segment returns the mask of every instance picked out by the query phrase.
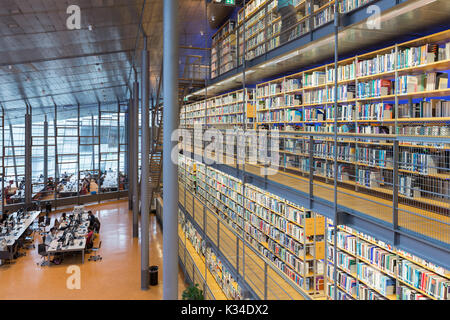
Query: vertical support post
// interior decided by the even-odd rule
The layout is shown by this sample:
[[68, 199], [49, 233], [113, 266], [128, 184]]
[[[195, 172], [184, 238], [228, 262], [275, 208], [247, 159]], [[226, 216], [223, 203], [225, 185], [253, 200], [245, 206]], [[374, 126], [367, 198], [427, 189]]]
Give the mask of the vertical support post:
[[172, 199], [178, 199], [177, 174], [177, 163], [171, 161], [171, 154], [177, 143], [171, 139], [172, 133], [177, 129], [178, 111], [178, 73], [179, 49], [178, 10], [179, 0], [165, 0], [163, 10], [163, 48], [164, 52], [163, 67], [163, 100], [165, 104], [163, 115], [164, 130], [163, 141], [163, 201], [164, 205], [163, 220], [164, 229], [163, 238], [163, 299], [168, 300], [176, 300], [178, 296], [177, 232], [178, 228], [177, 221], [177, 202]]
[[339, 23], [338, 18], [337, 3], [335, 3], [334, 8], [334, 38], [335, 42], [334, 49], [334, 111], [334, 175], [334, 239], [334, 256], [333, 260], [334, 264], [333, 274], [334, 286], [334, 295], [333, 299], [336, 300], [337, 298], [337, 270], [336, 266], [337, 256], [337, 234], [338, 218], [338, 214], [337, 207], [338, 209], [337, 186], [337, 167], [338, 169], [337, 160], [337, 109], [338, 105], [337, 101], [338, 89], [338, 29]]
[[139, 183], [138, 172], [139, 163], [138, 165], [139, 153], [139, 144], [138, 146], [139, 138], [139, 86], [137, 80], [133, 84], [133, 93], [132, 116], [132, 142], [132, 174], [131, 172], [132, 179], [132, 192], [133, 192], [132, 196], [133, 220], [133, 237], [138, 238], [139, 229], [138, 225], [139, 215]]
[[398, 232], [397, 234], [398, 226], [398, 195], [399, 187], [398, 183], [399, 175], [398, 177], [399, 163], [399, 141], [394, 139], [393, 144], [393, 201], [393, 221], [394, 237], [393, 242], [395, 247], [399, 246], [398, 245]]
[[267, 262], [264, 262], [264, 300], [267, 300], [268, 295], [267, 294], [268, 281], [267, 277], [268, 275], [268, 267]]
[[57, 186], [59, 178], [58, 167], [58, 148], [57, 129], [57, 107], [55, 103], [54, 106], [54, 129], [55, 149], [55, 169], [54, 188], [54, 206], [55, 211], [57, 207]]
[[98, 137], [98, 168], [97, 187], [98, 185], [97, 195], [98, 203], [100, 203], [100, 197], [101, 187], [100, 183], [101, 171], [101, 104], [99, 101], [98, 106], [98, 127], [97, 131]]
[[149, 265], [149, 187], [149, 96], [149, 53], [147, 49], [147, 36], [144, 35], [144, 40], [143, 49], [141, 55], [141, 125], [142, 129], [141, 146], [142, 149], [141, 154], [141, 290], [148, 290], [149, 280], [149, 275], [148, 271]]
[[120, 197], [120, 153], [121, 149], [120, 130], [120, 116], [121, 108], [120, 103], [118, 100], [118, 105], [117, 124], [117, 143], [118, 147], [117, 156], [117, 198], [119, 201]]
[[3, 106], [2, 107], [2, 171], [1, 190], [1, 201], [2, 199], [1, 205], [1, 209], [2, 215], [5, 211], [4, 210], [5, 200], [6, 202], [5, 193], [5, 159], [4, 161], [5, 153], [5, 127], [4, 129], [5, 121], [5, 114]]
[[81, 128], [80, 119], [80, 105], [78, 102], [77, 107], [77, 137], [78, 141], [77, 152], [77, 204], [80, 205], [80, 154], [81, 150], [80, 145], [81, 141], [80, 134], [80, 126]]
[[314, 169], [314, 139], [312, 135], [311, 134], [309, 141], [309, 209], [312, 210], [313, 202], [313, 189], [314, 185], [313, 181]]
[[133, 187], [132, 175], [133, 169], [132, 167], [133, 163], [132, 161], [134, 152], [132, 148], [133, 134], [133, 127], [132, 123], [133, 119], [132, 112], [133, 114], [133, 98], [129, 99], [128, 103], [125, 122], [126, 126], [126, 140], [127, 144], [126, 151], [126, 162], [125, 166], [126, 170], [126, 174], [128, 181], [128, 196], [129, 210], [132, 210], [133, 198], [133, 192], [132, 185]]
[[44, 188], [46, 188], [48, 181], [48, 124], [47, 117], [45, 114], [44, 127], [44, 135], [43, 139], [44, 147], [44, 161], [43, 166], [44, 184]]
[[91, 165], [92, 171], [95, 171], [95, 142], [94, 144], [95, 128], [94, 116], [95, 115], [91, 114], [91, 137], [90, 141], [92, 146], [92, 154]]
[[32, 123], [30, 106], [27, 107], [27, 112], [25, 116], [25, 203], [27, 207], [32, 204], [32, 161], [31, 156], [32, 158], [31, 142], [32, 136], [31, 127]]

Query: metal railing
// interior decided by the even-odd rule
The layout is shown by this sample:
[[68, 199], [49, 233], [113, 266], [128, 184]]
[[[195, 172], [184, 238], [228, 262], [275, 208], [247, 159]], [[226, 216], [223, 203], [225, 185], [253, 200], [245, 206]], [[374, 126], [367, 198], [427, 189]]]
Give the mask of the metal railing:
[[198, 231], [208, 240], [209, 245], [222, 255], [222, 259], [227, 261], [230, 269], [234, 271], [233, 277], [241, 284], [243, 288], [249, 287], [249, 291], [253, 291], [257, 299], [281, 299], [286, 300], [311, 299], [311, 297], [298, 286], [271, 262], [256, 249], [231, 226], [221, 217], [207, 206], [203, 205], [201, 199], [191, 191], [185, 188], [183, 182], [179, 181], [179, 203], [184, 210], [186, 217], [197, 226]]
[[[226, 155], [227, 139], [218, 138], [224, 145], [213, 148], [213, 152], [204, 152], [211, 141], [194, 140], [194, 135], [192, 130], [183, 140], [183, 149], [186, 156], [202, 155], [204, 160], [209, 158], [210, 164], [219, 159], [218, 164], [227, 166], [278, 184], [305, 194], [316, 201], [330, 204], [329, 199], [333, 199], [334, 180], [337, 176], [338, 207], [344, 211], [354, 211], [375, 218], [393, 227], [395, 222], [397, 227], [412, 234], [439, 241], [446, 245], [450, 244], [450, 204], [449, 181], [450, 175], [448, 142], [438, 137], [413, 137], [422, 141], [422, 145], [411, 143], [411, 136], [373, 136], [353, 134], [338, 134], [338, 173], [334, 173], [334, 162], [333, 137], [328, 134], [280, 131], [277, 150], [271, 150], [271, 136], [267, 137], [267, 149], [263, 150], [250, 139], [246, 140], [245, 161], [237, 158], [236, 136], [230, 150], [236, 151], [232, 156]], [[267, 150], [266, 158], [279, 153], [277, 162], [268, 167], [262, 161], [250, 162], [253, 152], [261, 153]], [[216, 137], [224, 136], [227, 132], [216, 129]], [[203, 136], [204, 128], [196, 133]]]

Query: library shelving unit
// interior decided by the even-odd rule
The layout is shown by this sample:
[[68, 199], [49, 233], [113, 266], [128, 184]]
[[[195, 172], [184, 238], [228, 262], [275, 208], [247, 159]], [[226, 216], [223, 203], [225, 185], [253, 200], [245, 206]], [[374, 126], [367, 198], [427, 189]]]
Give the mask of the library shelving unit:
[[[442, 215], [448, 214], [450, 182], [450, 144], [443, 140], [427, 142], [426, 138], [450, 137], [450, 90], [448, 86], [448, 71], [450, 67], [450, 30], [441, 32], [339, 61], [338, 66], [338, 108], [334, 111], [334, 64], [329, 64], [256, 85], [255, 97], [256, 115], [255, 123], [258, 128], [280, 129], [280, 168], [290, 173], [308, 176], [310, 150], [308, 133], [313, 135], [314, 179], [332, 184], [336, 175], [339, 186], [358, 192], [369, 193], [383, 199], [393, 198], [394, 166], [398, 166], [399, 203]], [[185, 106], [186, 114], [182, 114], [182, 125], [204, 123], [204, 101]], [[338, 172], [334, 174], [334, 143], [333, 138], [335, 113], [337, 113], [337, 132], [349, 138], [338, 138]], [[401, 141], [397, 150], [394, 142], [388, 138], [417, 136], [417, 142]], [[398, 155], [398, 161], [394, 164], [394, 154]], [[212, 97], [209, 102], [214, 105]]]
[[251, 185], [242, 183], [242, 181], [189, 158], [179, 155], [179, 173], [180, 183], [184, 184], [187, 189], [199, 196], [203, 203], [235, 229], [246, 241], [264, 256], [270, 260], [274, 267], [279, 269], [292, 280], [292, 285], [298, 286], [303, 291], [315, 298], [323, 296], [324, 247], [325, 218], [298, 206], [282, 198]]
[[180, 125], [182, 126], [191, 127], [198, 124], [200, 125], [204, 125], [206, 120], [207, 125], [212, 126], [216, 126], [222, 129], [235, 126], [254, 126], [255, 111], [254, 100], [254, 89], [248, 89], [246, 88], [211, 98], [204, 101], [202, 101], [182, 106], [180, 114]]
[[[304, 132], [333, 134], [334, 130], [334, 116], [337, 112], [337, 132], [367, 135], [368, 139], [340, 139], [338, 146], [338, 174], [333, 173], [333, 140], [326, 137], [314, 140], [314, 174], [331, 181], [335, 175], [341, 184], [374, 191], [383, 196], [392, 195], [393, 163], [394, 144], [388, 140], [377, 140], [377, 135], [440, 137], [450, 137], [450, 92], [447, 72], [450, 68], [450, 33], [449, 30], [340, 61], [338, 65], [338, 108], [334, 111], [334, 63], [256, 85], [256, 124], [261, 127], [280, 130], [287, 133]], [[399, 196], [416, 205], [433, 206], [434, 211], [440, 213], [448, 211], [450, 173], [449, 152], [450, 143], [426, 143], [420, 141], [399, 144]], [[283, 136], [280, 166], [307, 174], [309, 143], [307, 136]]]
[[212, 36], [211, 57], [211, 79], [223, 74], [230, 70], [234, 69], [236, 66], [236, 45], [236, 35], [235, 28], [236, 22], [233, 20], [227, 20], [227, 22], [219, 28], [219, 30]]
[[[334, 299], [334, 290], [337, 289], [337, 299], [342, 300], [446, 300], [450, 300], [450, 272], [440, 267], [360, 232], [346, 226], [338, 226], [337, 235], [337, 247], [334, 246], [335, 233], [333, 222], [327, 218], [327, 230], [326, 234], [327, 252], [326, 257], [327, 261], [326, 284], [327, 299]], [[336, 266], [337, 282], [335, 286], [333, 273]], [[337, 263], [334, 263], [335, 247], [337, 251]]]
[[[250, 60], [259, 56], [284, 44], [281, 41], [282, 18], [278, 10], [278, 0], [250, 0], [238, 13], [234, 39], [237, 39], [237, 65], [242, 65], [244, 54], [244, 42], [245, 44], [245, 54], [246, 60]], [[374, 0], [292, 0], [291, 3], [295, 11], [295, 18], [289, 20], [289, 27], [286, 31], [285, 41], [289, 41], [300, 37], [330, 22], [334, 19], [334, 7], [336, 2], [339, 2], [338, 9], [340, 13], [347, 13], [352, 11], [373, 1]], [[218, 76], [217, 70], [219, 69], [215, 63], [218, 57], [217, 44], [213, 44], [213, 53], [211, 59], [211, 65], [213, 70], [211, 78]], [[228, 43], [229, 39], [223, 39], [219, 37], [214, 37], [212, 41]], [[227, 26], [229, 22], [235, 20], [229, 20], [223, 26]]]
[[[234, 279], [227, 267], [223, 265], [222, 261], [213, 248], [203, 239], [201, 234], [190, 221], [186, 219], [184, 214], [180, 209], [178, 215], [179, 225], [179, 232], [180, 238], [185, 239], [190, 242], [186, 245], [187, 250], [186, 252], [192, 256], [194, 256], [193, 261], [197, 268], [201, 274], [200, 276], [204, 282], [207, 289], [215, 299], [228, 300], [241, 300], [245, 298], [242, 293], [242, 289]], [[179, 252], [180, 258], [183, 259], [184, 252]], [[191, 245], [195, 252], [191, 252], [190, 247]], [[207, 272], [209, 273], [206, 275], [202, 275]], [[206, 265], [207, 271], [204, 269]]]

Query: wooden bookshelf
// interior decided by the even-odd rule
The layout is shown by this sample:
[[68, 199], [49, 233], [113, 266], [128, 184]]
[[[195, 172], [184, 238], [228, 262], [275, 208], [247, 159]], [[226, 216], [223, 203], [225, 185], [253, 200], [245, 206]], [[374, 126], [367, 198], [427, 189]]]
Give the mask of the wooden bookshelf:
[[[359, 282], [364, 283], [367, 287], [390, 300], [396, 300], [401, 299], [398, 291], [400, 286], [405, 286], [430, 299], [436, 300], [438, 297], [429, 291], [425, 291], [420, 288], [416, 287], [401, 277], [398, 269], [400, 261], [405, 260], [412, 262], [417, 266], [431, 272], [436, 276], [440, 278], [442, 282], [450, 283], [449, 271], [443, 269], [439, 272], [429, 266], [425, 266], [424, 263], [418, 262], [419, 258], [413, 259], [408, 257], [399, 250], [383, 242], [377, 240], [362, 233], [345, 226], [339, 226], [338, 230], [341, 234], [356, 237], [356, 248], [358, 243], [372, 245], [381, 250], [387, 254], [395, 255], [395, 259], [391, 260], [393, 264], [394, 270], [388, 270], [377, 265], [355, 252], [343, 248], [342, 245], [338, 244], [337, 250], [355, 258], [357, 263], [363, 263], [367, 265], [388, 277], [395, 280], [395, 294], [388, 295], [384, 294], [378, 289], [360, 277], [358, 273], [352, 273], [338, 265], [337, 267], [351, 276]], [[334, 230], [330, 219], [328, 220], [327, 235], [327, 245], [334, 250], [334, 245], [332, 240], [334, 239]], [[332, 260], [327, 259], [328, 264], [335, 266]], [[327, 278], [326, 282], [334, 283], [332, 279]], [[442, 298], [450, 299], [450, 296], [444, 295]]]
[[[298, 286], [307, 293], [322, 296], [322, 291], [313, 290], [311, 281], [315, 280], [318, 286], [324, 274], [317, 273], [317, 265], [324, 257], [323, 231], [325, 222], [323, 217], [307, 212], [291, 203], [287, 202], [281, 198], [250, 185], [243, 185], [239, 180], [211, 168], [204, 168], [200, 163], [196, 163], [196, 168], [195, 172], [188, 173], [193, 167], [192, 160], [180, 156], [179, 173], [182, 177], [182, 181], [193, 187], [192, 181], [196, 180], [196, 185], [193, 189], [215, 213], [216, 211], [229, 221], [239, 234], [246, 237], [252, 245], [271, 261], [274, 267], [279, 269], [289, 277], [296, 274], [297, 281], [293, 280], [293, 285]], [[188, 175], [196, 175], [196, 179], [190, 179]], [[288, 218], [297, 216], [297, 220]], [[287, 260], [288, 254], [293, 259]], [[282, 242], [280, 236], [287, 240]], [[292, 234], [291, 229], [296, 231]], [[294, 260], [297, 267], [293, 265]]]
[[[403, 92], [394, 88], [403, 75], [417, 76], [449, 70], [450, 58], [441, 53], [449, 54], [450, 30], [439, 33], [391, 46], [343, 60], [338, 62], [338, 86], [355, 86], [353, 95], [338, 100], [338, 115], [337, 128], [340, 134], [357, 134], [368, 139], [355, 139], [347, 142], [339, 141], [340, 146], [351, 146], [359, 154], [367, 145], [370, 152], [383, 151], [385, 155], [393, 152], [393, 144], [388, 140], [366, 142], [370, 138], [420, 135], [425, 137], [450, 136], [450, 88], [425, 89], [415, 92]], [[256, 116], [253, 122], [258, 127], [267, 126], [271, 129], [278, 128], [281, 132], [303, 132], [334, 134], [334, 101], [328, 94], [332, 92], [334, 87], [334, 64], [328, 64], [287, 76], [258, 84], [255, 91], [255, 99]], [[405, 152], [412, 157], [424, 157], [425, 161], [438, 169], [428, 170], [428, 163], [425, 171], [398, 167], [403, 180], [399, 184], [405, 184], [406, 189], [400, 192], [399, 197], [403, 203], [411, 203], [425, 209], [431, 205], [434, 212], [441, 213], [448, 209], [448, 190], [450, 186], [450, 168], [447, 160], [450, 144], [442, 144], [431, 147], [425, 143], [408, 146], [400, 143], [400, 151]], [[392, 195], [392, 188], [382, 182], [392, 180], [393, 166], [367, 163], [354, 159], [337, 159], [351, 178], [346, 180], [338, 179], [340, 183], [356, 191], [360, 189], [376, 191], [381, 196]], [[389, 94], [371, 95], [361, 95], [358, 91], [358, 84], [382, 80], [389, 81], [391, 88]], [[447, 110], [442, 115], [415, 116], [401, 115], [400, 111], [409, 108], [425, 109], [435, 102], [439, 103], [439, 107]], [[294, 157], [300, 162], [308, 158], [309, 154], [306, 141], [298, 152], [292, 153], [285, 149], [280, 149], [285, 169], [297, 167], [286, 164], [286, 159]], [[359, 175], [380, 175], [382, 183], [360, 183]], [[426, 51], [435, 45], [439, 45], [442, 52], [437, 55], [438, 61], [431, 61]], [[374, 63], [374, 59], [384, 59], [391, 62], [382, 68], [367, 69]], [[389, 112], [388, 116], [370, 114], [363, 116], [364, 108], [369, 108], [373, 113], [376, 107], [382, 113]], [[325, 157], [315, 154], [314, 160], [326, 164], [334, 160], [330, 157]], [[406, 61], [405, 52], [419, 52], [423, 54], [413, 62], [413, 55]], [[322, 101], [310, 96], [322, 91], [327, 94]], [[324, 136], [313, 141], [320, 143], [331, 140]], [[302, 137], [284, 138], [291, 141], [304, 141]], [[431, 105], [432, 113], [437, 112], [436, 106]], [[314, 176], [323, 177], [323, 173], [315, 172]], [[188, 122], [199, 122], [193, 116]], [[435, 189], [430, 191], [428, 185], [433, 185]], [[333, 178], [329, 176], [327, 180], [332, 183]]]

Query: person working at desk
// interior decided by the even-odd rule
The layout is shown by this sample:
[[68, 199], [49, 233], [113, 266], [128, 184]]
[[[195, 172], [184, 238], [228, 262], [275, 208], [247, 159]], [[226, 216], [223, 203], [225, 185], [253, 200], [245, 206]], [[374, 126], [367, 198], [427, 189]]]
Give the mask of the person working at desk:
[[98, 234], [100, 227], [100, 222], [98, 218], [94, 216], [94, 214], [90, 211], [88, 211], [89, 219], [89, 227], [92, 227], [94, 231], [96, 231]]
[[94, 232], [94, 228], [90, 226], [88, 228], [88, 234], [86, 236], [86, 247], [87, 249], [91, 249], [93, 246]]
[[278, 0], [278, 12], [281, 16], [281, 20], [280, 41], [280, 45], [281, 45], [288, 41], [291, 33], [293, 29], [288, 29], [294, 26], [297, 21], [296, 12], [295, 8], [292, 3], [292, 0]]
[[[50, 233], [46, 236], [44, 238], [44, 243], [47, 245], [45, 246], [50, 246], [50, 245], [57, 235], [56, 231], [57, 231], [55, 227], [54, 227], [50, 229]], [[56, 253], [54, 256], [53, 260], [50, 261], [55, 264], [60, 264], [62, 261], [62, 257], [61, 259], [60, 254]]]
[[55, 227], [57, 224], [57, 226], [60, 230], [64, 230], [68, 226], [68, 222], [69, 222], [66, 216], [66, 213], [62, 213], [62, 215], [60, 219], [55, 221]]
[[48, 246], [50, 245], [53, 240], [56, 236], [56, 228], [52, 227], [50, 230], [50, 233], [44, 237], [44, 243]]

